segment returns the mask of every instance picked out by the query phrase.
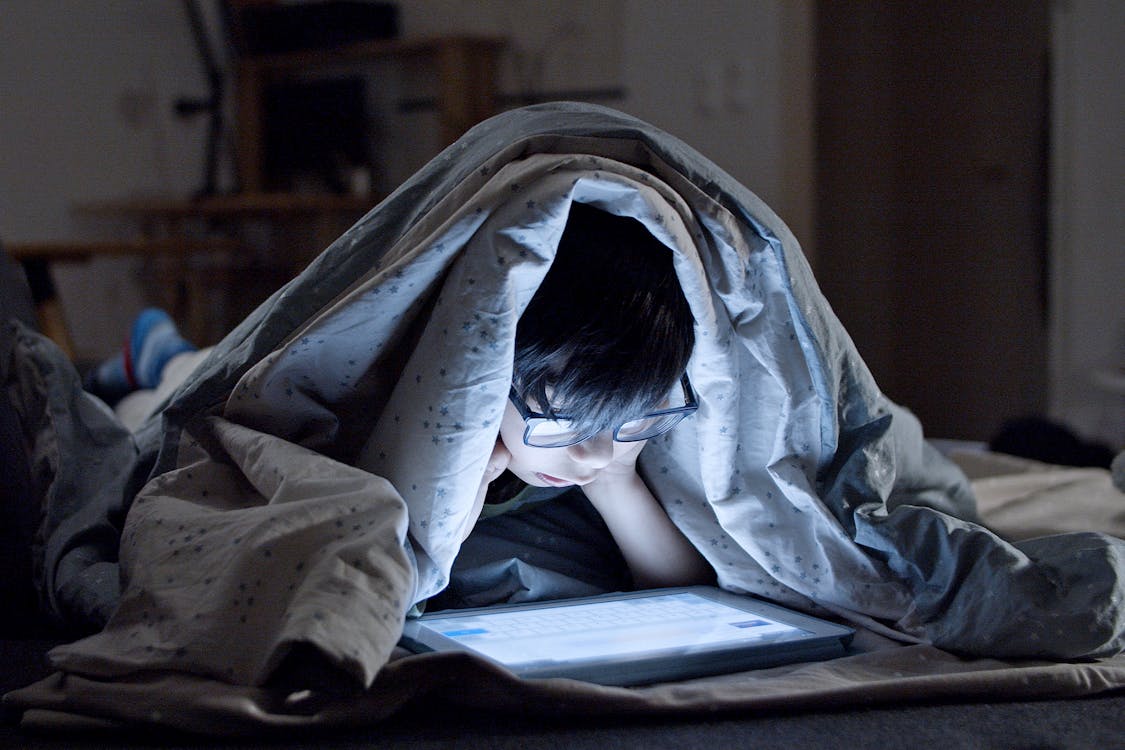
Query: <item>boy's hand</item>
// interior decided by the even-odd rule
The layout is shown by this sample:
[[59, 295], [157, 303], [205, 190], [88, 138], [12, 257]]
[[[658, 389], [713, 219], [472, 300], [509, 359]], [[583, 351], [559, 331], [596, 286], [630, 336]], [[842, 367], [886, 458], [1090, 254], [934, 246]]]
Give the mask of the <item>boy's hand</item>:
[[493, 449], [480, 484], [473, 508], [467, 520], [466, 526], [461, 535], [461, 540], [464, 541], [472, 530], [482, 510], [490, 483], [502, 474], [510, 462], [511, 455], [501, 439], [498, 438]]
[[627, 562], [635, 583], [639, 588], [653, 588], [694, 584], [713, 580], [714, 575], [711, 567], [672, 522], [636, 471], [636, 461], [645, 444], [644, 440], [631, 443], [616, 443], [613, 461], [600, 471], [594, 480], [582, 487], [587, 498], [605, 522]]
[[592, 482], [587, 486], [599, 484], [606, 484], [634, 476], [636, 472], [636, 462], [647, 441], [642, 440], [632, 442], [614, 443], [614, 456], [612, 461], [600, 471]]
[[483, 477], [480, 492], [482, 498], [487, 489], [489, 484], [503, 473], [507, 467], [511, 459], [511, 454], [501, 439], [497, 438]]

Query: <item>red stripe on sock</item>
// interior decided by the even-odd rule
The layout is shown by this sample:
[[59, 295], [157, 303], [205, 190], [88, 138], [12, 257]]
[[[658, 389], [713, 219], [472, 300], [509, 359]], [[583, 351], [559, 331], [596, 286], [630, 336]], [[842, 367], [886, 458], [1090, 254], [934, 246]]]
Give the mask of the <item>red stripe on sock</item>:
[[127, 340], [123, 346], [123, 353], [124, 371], [128, 385], [133, 389], [140, 388], [134, 370], [134, 368], [129, 343]]

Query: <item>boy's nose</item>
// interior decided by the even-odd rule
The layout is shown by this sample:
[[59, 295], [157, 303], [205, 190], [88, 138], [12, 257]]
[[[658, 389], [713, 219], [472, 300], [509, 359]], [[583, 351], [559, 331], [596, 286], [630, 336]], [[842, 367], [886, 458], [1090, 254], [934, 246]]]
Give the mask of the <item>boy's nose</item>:
[[608, 430], [579, 443], [567, 447], [572, 460], [595, 469], [603, 468], [613, 461], [614, 449], [612, 431]]

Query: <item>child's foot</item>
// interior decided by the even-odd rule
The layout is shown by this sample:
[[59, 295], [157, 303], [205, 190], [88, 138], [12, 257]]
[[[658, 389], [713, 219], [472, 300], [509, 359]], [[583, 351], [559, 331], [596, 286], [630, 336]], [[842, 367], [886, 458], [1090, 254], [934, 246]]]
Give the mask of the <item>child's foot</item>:
[[103, 362], [87, 376], [86, 389], [112, 405], [129, 392], [142, 388], [151, 389], [158, 385], [165, 365], [177, 354], [196, 350], [194, 346], [182, 337], [168, 314], [158, 308], [148, 308], [141, 312], [134, 322], [129, 337], [120, 353]]
[[197, 349], [182, 337], [169, 315], [159, 308], [149, 308], [142, 311], [134, 322], [130, 338], [124, 352], [126, 372], [135, 388], [153, 389], [159, 384], [164, 367], [177, 354]]

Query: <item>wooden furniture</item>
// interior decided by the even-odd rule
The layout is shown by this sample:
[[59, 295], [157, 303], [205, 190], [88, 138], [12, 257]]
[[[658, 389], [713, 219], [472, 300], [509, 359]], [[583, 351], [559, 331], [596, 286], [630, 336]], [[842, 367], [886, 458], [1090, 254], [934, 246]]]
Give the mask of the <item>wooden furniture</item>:
[[[205, 345], [225, 333], [246, 312], [315, 257], [379, 200], [371, 195], [264, 192], [264, 95], [267, 84], [287, 77], [329, 75], [381, 59], [431, 67], [437, 74], [438, 88], [433, 99], [439, 113], [442, 143], [449, 143], [495, 111], [497, 58], [504, 43], [495, 37], [449, 36], [432, 38], [367, 41], [321, 50], [239, 57], [235, 62], [236, 92], [235, 155], [241, 192], [195, 198], [109, 200], [78, 205], [75, 212], [90, 218], [125, 220], [134, 225], [141, 238], [119, 242], [45, 243], [12, 247], [12, 256], [37, 264], [88, 259], [95, 255], [135, 254], [160, 258], [164, 264], [160, 272], [163, 302], [193, 341]], [[64, 344], [70, 342], [60, 310], [53, 309], [50, 327]], [[226, 256], [228, 263], [201, 264], [202, 257]]]
[[236, 126], [235, 149], [239, 180], [243, 190], [253, 193], [263, 190], [264, 89], [269, 82], [287, 76], [323, 73], [378, 60], [397, 60], [409, 63], [429, 65], [435, 69], [439, 81], [435, 99], [438, 108], [443, 142], [451, 143], [471, 126], [495, 113], [497, 59], [504, 42], [495, 37], [448, 36], [435, 38], [378, 40], [356, 43], [331, 49], [239, 58], [236, 65]]
[[[249, 222], [262, 222], [287, 233], [285, 247], [275, 246], [266, 250], [272, 255], [269, 259], [287, 274], [299, 269], [339, 236], [341, 232], [376, 204], [378, 198], [368, 195], [318, 193], [245, 192], [190, 199], [147, 199], [113, 200], [84, 203], [75, 207], [76, 213], [90, 217], [126, 219], [135, 223], [146, 240], [170, 240], [187, 237], [202, 230], [228, 237], [237, 236], [241, 227]], [[304, 235], [295, 239], [292, 234]]]
[[5, 244], [7, 254], [22, 264], [32, 289], [40, 330], [55, 342], [70, 359], [76, 359], [77, 352], [63, 308], [51, 280], [50, 269], [53, 264], [63, 262], [73, 263], [87, 262], [97, 256], [141, 256], [163, 260], [177, 269], [164, 275], [168, 283], [164, 285], [161, 302], [185, 328], [185, 332], [196, 340], [202, 340], [202, 310], [192, 303], [205, 297], [191, 288], [191, 276], [183, 272], [183, 265], [189, 256], [205, 253], [223, 252], [228, 253], [237, 252], [237, 243], [223, 238], [192, 239], [183, 237], [168, 237], [115, 241], [60, 241]]
[[[291, 278], [377, 202], [372, 196], [282, 193], [242, 193], [189, 199], [141, 199], [88, 203], [75, 206], [75, 212], [90, 218], [124, 220], [135, 226], [142, 237], [135, 246], [152, 250], [149, 254], [166, 256], [158, 275], [172, 314], [192, 340], [201, 344], [213, 343], [285, 281]], [[181, 248], [181, 253], [160, 252], [164, 246]]]

